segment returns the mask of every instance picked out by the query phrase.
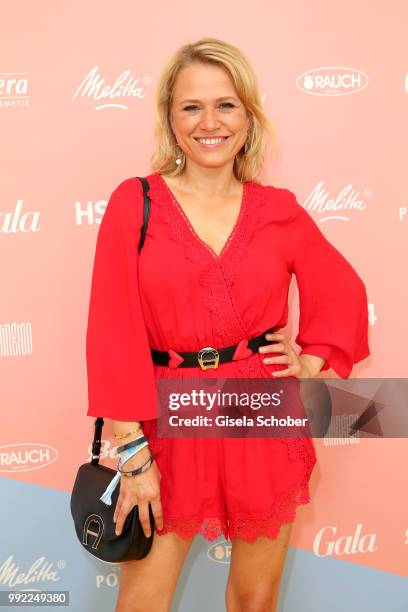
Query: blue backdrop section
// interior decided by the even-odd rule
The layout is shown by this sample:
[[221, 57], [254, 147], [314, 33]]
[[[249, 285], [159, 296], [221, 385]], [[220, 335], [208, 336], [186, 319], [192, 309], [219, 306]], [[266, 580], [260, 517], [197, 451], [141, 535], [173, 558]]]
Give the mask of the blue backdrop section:
[[[0, 590], [68, 590], [70, 594], [70, 607], [58, 608], [79, 612], [110, 612], [114, 610], [119, 576], [119, 566], [104, 563], [96, 560], [83, 549], [76, 538], [69, 507], [70, 495], [56, 490], [3, 477], [0, 482], [2, 503], [0, 507], [1, 526], [0, 567]], [[333, 558], [319, 558], [308, 552], [289, 548], [282, 581], [279, 612], [328, 612], [408, 612], [408, 579]], [[230, 543], [221, 538], [211, 543], [198, 536], [193, 543], [181, 575], [175, 596], [172, 612], [225, 612], [224, 593], [229, 567]], [[20, 605], [9, 610], [28, 609]]]

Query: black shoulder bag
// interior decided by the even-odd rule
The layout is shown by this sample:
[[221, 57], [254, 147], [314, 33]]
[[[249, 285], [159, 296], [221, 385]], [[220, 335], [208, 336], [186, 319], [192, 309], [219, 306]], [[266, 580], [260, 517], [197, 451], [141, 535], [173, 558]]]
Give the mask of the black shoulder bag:
[[[100, 498], [116, 474], [116, 471], [99, 463], [101, 443], [101, 434], [104, 421], [103, 417], [98, 417], [95, 422], [95, 429], [92, 447], [92, 460], [79, 467], [71, 495], [70, 506], [77, 536], [81, 544], [89, 553], [103, 561], [110, 563], [117, 563], [128, 560], [136, 560], [144, 558], [150, 550], [153, 542], [154, 528], [154, 517], [149, 504], [149, 511], [151, 530], [151, 535], [148, 539], [144, 533], [139, 519], [138, 506], [134, 506], [127, 516], [120, 535], [116, 535], [113, 517], [120, 489], [119, 483], [112, 494], [112, 505], [106, 505]], [[142, 182], [144, 199], [143, 222], [138, 250], [142, 248], [145, 239], [150, 209], [150, 199], [148, 195], [149, 185], [147, 180], [143, 177], [136, 177]]]

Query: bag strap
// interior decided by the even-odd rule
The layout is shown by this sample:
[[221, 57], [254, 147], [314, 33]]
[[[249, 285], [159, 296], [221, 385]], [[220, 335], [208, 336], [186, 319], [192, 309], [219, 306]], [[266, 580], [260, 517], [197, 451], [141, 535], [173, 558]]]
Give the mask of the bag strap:
[[102, 428], [105, 420], [101, 417], [97, 417], [95, 421], [95, 425], [94, 436], [92, 447], [92, 455], [91, 464], [95, 465], [99, 463], [101, 443], [101, 436]]
[[[150, 215], [151, 201], [148, 194], [150, 185], [145, 177], [136, 177], [142, 182], [143, 190], [143, 222], [140, 239], [138, 247], [138, 252], [140, 253], [144, 243], [146, 235], [149, 216]], [[101, 434], [104, 420], [101, 416], [96, 418], [94, 436], [92, 447], [92, 457], [91, 464], [99, 464], [101, 442]]]
[[140, 251], [143, 246], [145, 239], [150, 211], [151, 200], [148, 194], [149, 188], [149, 184], [146, 178], [142, 177], [136, 177], [142, 182], [143, 190], [144, 201], [143, 206], [143, 224], [141, 232], [141, 236], [138, 249], [140, 253]]

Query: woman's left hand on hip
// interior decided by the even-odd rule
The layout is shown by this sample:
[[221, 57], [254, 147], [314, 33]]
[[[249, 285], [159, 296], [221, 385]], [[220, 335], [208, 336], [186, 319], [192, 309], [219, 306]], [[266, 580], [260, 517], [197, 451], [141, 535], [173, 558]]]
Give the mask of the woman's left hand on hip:
[[273, 341], [273, 343], [261, 346], [258, 350], [261, 354], [278, 352], [281, 355], [272, 356], [268, 356], [263, 359], [263, 364], [287, 364], [288, 368], [272, 372], [272, 375], [276, 377], [293, 376], [300, 378], [310, 378], [311, 374], [306, 364], [302, 362], [301, 356], [299, 356], [293, 347], [286, 339], [283, 333], [270, 333], [265, 335], [265, 339]]

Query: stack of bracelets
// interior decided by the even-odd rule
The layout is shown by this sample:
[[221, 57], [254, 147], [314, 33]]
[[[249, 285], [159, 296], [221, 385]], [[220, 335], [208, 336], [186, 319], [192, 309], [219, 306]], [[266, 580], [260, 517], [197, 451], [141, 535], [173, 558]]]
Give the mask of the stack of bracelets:
[[[103, 494], [99, 499], [109, 506], [112, 503], [111, 496], [120, 480], [120, 475], [122, 474], [127, 477], [131, 477], [146, 471], [151, 465], [154, 459], [154, 455], [152, 452], [146, 462], [138, 468], [128, 471], [121, 469], [122, 465], [142, 449], [148, 446], [148, 441], [143, 432], [138, 438], [126, 444], [116, 447], [116, 451], [120, 456], [120, 457], [117, 467], [118, 472], [114, 477]], [[137, 429], [134, 429], [125, 434], [115, 434], [115, 439], [121, 439], [126, 437], [137, 431]]]
[[[146, 471], [150, 466], [154, 459], [154, 455], [151, 453], [149, 458], [143, 465], [136, 469], [129, 471], [122, 470], [121, 467], [129, 458], [133, 456], [143, 448], [149, 445], [147, 439], [143, 433], [137, 438], [126, 444], [116, 447], [116, 452], [121, 456], [117, 468], [120, 473], [130, 477]], [[138, 430], [134, 429], [125, 434], [115, 434], [115, 439], [121, 439], [127, 437]]]

